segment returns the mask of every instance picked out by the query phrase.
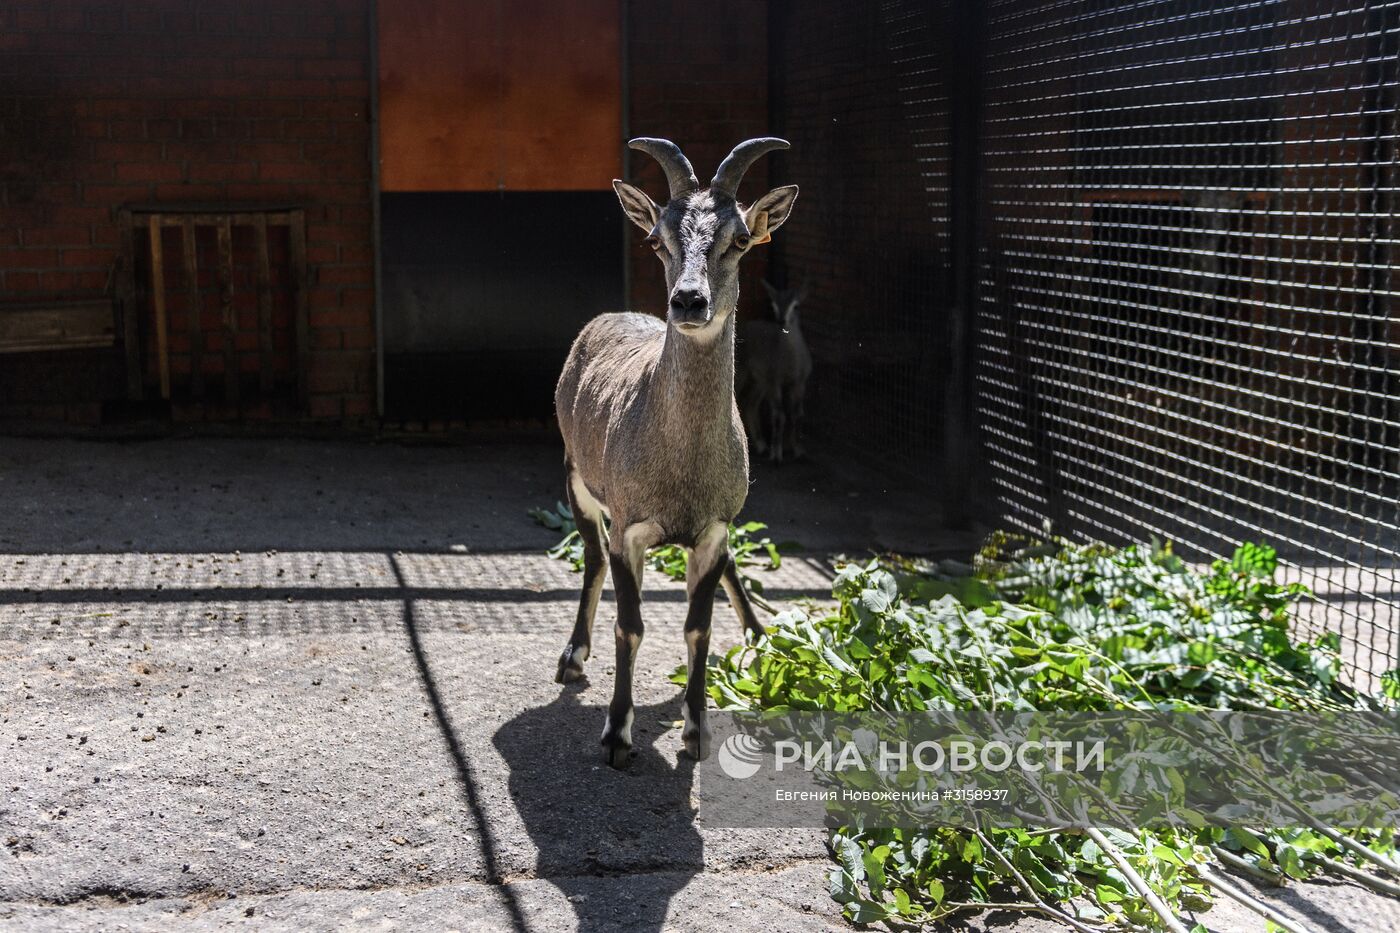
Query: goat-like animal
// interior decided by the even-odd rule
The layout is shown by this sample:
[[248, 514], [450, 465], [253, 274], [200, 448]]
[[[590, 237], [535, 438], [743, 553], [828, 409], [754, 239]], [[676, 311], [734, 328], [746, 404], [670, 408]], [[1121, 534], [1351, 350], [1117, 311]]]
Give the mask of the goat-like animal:
[[738, 297], [738, 262], [752, 247], [765, 242], [786, 219], [798, 193], [796, 186], [777, 187], [747, 207], [736, 202], [738, 186], [747, 168], [767, 151], [789, 147], [783, 139], [763, 138], [740, 143], [721, 164], [707, 189], [701, 189], [690, 163], [673, 142], [640, 137], [628, 145], [657, 159], [667, 175], [671, 196], [663, 207], [634, 185], [613, 181], [626, 215], [647, 233], [646, 241], [662, 260], [669, 293], [667, 321], [636, 313], [604, 314], [586, 325], [572, 346], [556, 389], [556, 413], [565, 444], [567, 491], [585, 550], [584, 583], [574, 630], [558, 662], [557, 682], [578, 679], [591, 650], [592, 624], [606, 573], [604, 554], [612, 571], [617, 604], [615, 685], [601, 740], [606, 762], [623, 767], [631, 757], [632, 669], [643, 634], [640, 595], [644, 556], [649, 547], [675, 543], [687, 548], [688, 613], [684, 627], [689, 670], [685, 692], [683, 746], [697, 761], [708, 756], [710, 735], [706, 720], [705, 672], [715, 591], [722, 584], [747, 633], [763, 632], [738, 575], [729, 547], [728, 527], [744, 503], [748, 488], [747, 441], [735, 401], [734, 312]]
[[806, 389], [812, 366], [812, 359], [801, 330], [799, 305], [806, 299], [807, 287], [805, 283], [798, 289], [778, 290], [765, 280], [763, 284], [768, 294], [773, 317], [741, 322], [738, 329], [740, 369], [738, 376], [739, 400], [746, 430], [756, 453], [775, 462], [804, 456], [800, 441], [800, 423], [804, 413]]

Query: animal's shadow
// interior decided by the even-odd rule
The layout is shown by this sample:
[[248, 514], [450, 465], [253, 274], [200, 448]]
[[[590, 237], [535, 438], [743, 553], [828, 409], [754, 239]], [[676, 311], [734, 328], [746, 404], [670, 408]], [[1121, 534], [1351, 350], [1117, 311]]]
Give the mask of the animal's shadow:
[[[524, 711], [495, 732], [493, 743], [509, 767], [508, 785], [515, 806], [538, 853], [536, 873], [566, 894], [577, 917], [579, 931], [662, 930], [671, 898], [703, 868], [703, 842], [695, 825], [691, 796], [694, 762], [680, 755], [674, 765], [656, 749], [657, 741], [681, 743], [674, 722], [681, 717], [681, 697], [659, 704], [636, 707], [632, 734], [635, 756], [626, 770], [616, 771], [604, 765], [598, 740], [606, 705], [582, 702], [587, 695], [604, 693], [582, 681], [566, 686], [552, 703]], [[600, 877], [621, 875], [635, 877], [635, 884], [601, 883]]]

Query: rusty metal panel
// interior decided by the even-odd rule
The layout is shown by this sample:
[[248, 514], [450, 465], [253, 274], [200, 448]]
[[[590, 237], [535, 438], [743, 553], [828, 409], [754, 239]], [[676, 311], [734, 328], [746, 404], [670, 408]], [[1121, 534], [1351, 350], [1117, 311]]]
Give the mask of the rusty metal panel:
[[381, 191], [550, 191], [606, 189], [621, 172], [620, 8], [618, 0], [519, 0], [510, 4], [440, 0], [400, 0], [379, 5], [379, 103]]

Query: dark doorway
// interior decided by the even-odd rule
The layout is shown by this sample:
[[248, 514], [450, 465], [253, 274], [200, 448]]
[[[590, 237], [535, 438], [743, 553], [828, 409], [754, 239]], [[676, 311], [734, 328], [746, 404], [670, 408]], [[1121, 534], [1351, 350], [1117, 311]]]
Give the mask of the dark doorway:
[[601, 312], [623, 309], [622, 216], [612, 192], [427, 192], [381, 194], [385, 414], [390, 420], [544, 418], [552, 413], [552, 388], [570, 344], [585, 321]]

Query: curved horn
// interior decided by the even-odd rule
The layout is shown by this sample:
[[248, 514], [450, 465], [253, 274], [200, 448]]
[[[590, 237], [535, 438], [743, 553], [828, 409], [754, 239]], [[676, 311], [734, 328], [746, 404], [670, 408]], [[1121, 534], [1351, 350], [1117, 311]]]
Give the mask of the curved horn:
[[629, 148], [648, 153], [660, 164], [666, 175], [669, 186], [671, 200], [697, 191], [699, 184], [691, 164], [675, 143], [664, 139], [643, 137], [630, 140], [628, 144]]
[[733, 197], [737, 197], [739, 185], [745, 173], [756, 160], [769, 151], [790, 148], [790, 144], [782, 139], [770, 137], [749, 139], [737, 145], [719, 166], [711, 183], [711, 188]]

